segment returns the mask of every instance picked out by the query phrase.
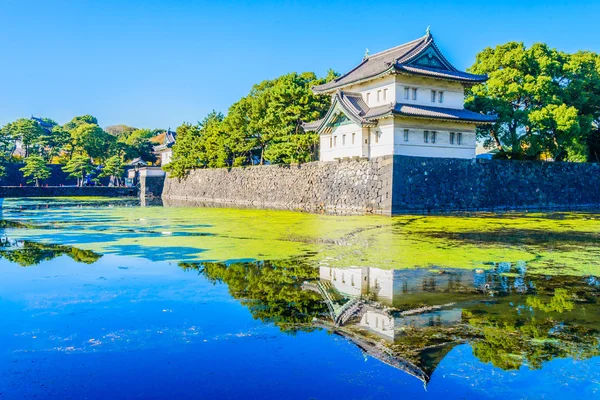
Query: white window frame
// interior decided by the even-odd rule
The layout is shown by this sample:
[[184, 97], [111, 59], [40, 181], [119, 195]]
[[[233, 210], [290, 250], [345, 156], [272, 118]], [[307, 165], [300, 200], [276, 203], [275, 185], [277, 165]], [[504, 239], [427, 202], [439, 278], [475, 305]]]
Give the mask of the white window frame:
[[436, 143], [437, 131], [431, 131], [431, 143], [434, 144]]
[[455, 132], [450, 132], [449, 135], [449, 144], [454, 145], [455, 139]]
[[418, 97], [418, 90], [417, 88], [413, 88], [412, 91], [412, 100], [416, 101]]
[[408, 142], [409, 140], [409, 129], [404, 129], [404, 142]]
[[423, 133], [423, 137], [424, 143], [429, 143], [429, 132], [428, 130], [424, 130]]
[[404, 87], [404, 98], [405, 100], [409, 100], [410, 98], [410, 88], [408, 87]]
[[441, 105], [443, 102], [444, 97], [444, 93], [443, 91], [439, 91], [438, 96], [438, 101]]
[[388, 89], [386, 88], [387, 89], [383, 89], [383, 101], [386, 101], [387, 99], [387, 93]]
[[437, 91], [433, 90], [431, 90], [431, 101], [432, 103], [436, 103], [437, 97]]
[[458, 132], [455, 134], [457, 135], [456, 138], [457, 139], [456, 142], [457, 145], [462, 145], [462, 133]]

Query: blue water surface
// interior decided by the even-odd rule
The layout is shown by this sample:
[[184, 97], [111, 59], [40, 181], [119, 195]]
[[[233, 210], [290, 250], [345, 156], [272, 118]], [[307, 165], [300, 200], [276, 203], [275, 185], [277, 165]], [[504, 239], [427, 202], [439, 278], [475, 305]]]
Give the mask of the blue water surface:
[[321, 329], [310, 332], [284, 333], [276, 326], [254, 319], [244, 304], [230, 295], [226, 284], [210, 282], [203, 276], [168, 262], [154, 262], [141, 258], [106, 255], [91, 264], [82, 264], [64, 255], [28, 268], [0, 259], [0, 397], [8, 399], [27, 398], [92, 399], [179, 398], [389, 399], [393, 398], [456, 399], [539, 399], [600, 398], [600, 356], [583, 360], [555, 359], [546, 363], [542, 369], [532, 370], [525, 366], [516, 371], [503, 371], [474, 357], [469, 343], [454, 347], [438, 365], [427, 386], [413, 377], [363, 353], [360, 348], [342, 337]]

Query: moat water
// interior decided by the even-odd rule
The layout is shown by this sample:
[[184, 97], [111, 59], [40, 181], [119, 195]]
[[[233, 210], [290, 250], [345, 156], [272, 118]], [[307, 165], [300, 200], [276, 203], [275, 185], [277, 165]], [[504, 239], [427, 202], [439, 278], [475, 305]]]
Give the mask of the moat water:
[[205, 208], [140, 207], [134, 200], [90, 199], [3, 199], [0, 233], [0, 398], [120, 399], [143, 398], [319, 398], [544, 399], [600, 398], [600, 214], [577, 213], [378, 217], [374, 216], [328, 216], [276, 211]]

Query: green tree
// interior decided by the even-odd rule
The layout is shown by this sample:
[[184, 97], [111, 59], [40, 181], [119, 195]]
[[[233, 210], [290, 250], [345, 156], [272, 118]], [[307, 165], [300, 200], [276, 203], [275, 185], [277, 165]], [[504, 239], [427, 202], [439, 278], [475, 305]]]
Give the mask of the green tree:
[[584, 161], [593, 157], [589, 147], [593, 137], [593, 129], [598, 127], [600, 119], [600, 62], [597, 54], [588, 52], [568, 54], [538, 43], [528, 48], [522, 43], [511, 42], [494, 48], [488, 48], [479, 53], [475, 63], [468, 71], [488, 75], [489, 79], [486, 83], [473, 86], [467, 93], [466, 107], [478, 112], [498, 115], [498, 120], [494, 125], [478, 128], [478, 135], [487, 147], [494, 146], [500, 150], [500, 157], [515, 159], [539, 159], [548, 156], [556, 160]]
[[83, 152], [94, 160], [101, 161], [109, 157], [109, 150], [115, 139], [96, 124], [90, 124], [84, 123], [79, 125], [70, 132], [73, 150]]
[[148, 129], [138, 129], [129, 133], [123, 134], [119, 139], [119, 141], [125, 144], [124, 151], [125, 149], [125, 158], [130, 160], [139, 157], [146, 161], [154, 161], [155, 157], [153, 151], [153, 143], [149, 140], [154, 136], [154, 132]]
[[118, 186], [120, 186], [120, 180], [124, 173], [124, 168], [122, 160], [120, 156], [114, 155], [106, 160], [104, 167], [98, 177], [110, 177], [114, 182]]
[[12, 150], [14, 151], [16, 141], [20, 140], [25, 151], [25, 158], [33, 151], [34, 152], [39, 151], [40, 139], [45, 132], [37, 122], [31, 119], [21, 118], [3, 127], [2, 133], [4, 138], [13, 145]]
[[77, 116], [73, 118], [70, 122], [66, 123], [63, 127], [66, 131], [71, 131], [83, 124], [98, 125], [98, 120], [94, 117], [90, 115], [84, 115], [82, 116]]
[[202, 141], [201, 126], [185, 123], [176, 129], [177, 140], [173, 147], [173, 153], [171, 162], [163, 167], [167, 171], [174, 177], [182, 178], [192, 169], [201, 168], [206, 166], [206, 155]]
[[46, 164], [46, 162], [43, 157], [34, 155], [25, 158], [25, 166], [20, 169], [25, 177], [32, 177], [27, 183], [35, 183], [35, 186], [40, 187], [40, 180], [48, 179], [51, 175], [50, 170]]
[[77, 179], [77, 186], [83, 186], [84, 180], [87, 175], [93, 170], [93, 166], [91, 162], [89, 157], [85, 155], [77, 155], [72, 157], [66, 165], [62, 168], [65, 172], [69, 173], [69, 176]]

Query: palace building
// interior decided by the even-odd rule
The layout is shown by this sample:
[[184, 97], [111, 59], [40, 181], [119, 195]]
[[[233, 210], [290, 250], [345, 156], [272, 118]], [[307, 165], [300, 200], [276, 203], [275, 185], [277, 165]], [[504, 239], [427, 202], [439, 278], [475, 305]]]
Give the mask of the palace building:
[[476, 149], [476, 125], [494, 123], [495, 116], [480, 114], [464, 109], [465, 87], [487, 81], [487, 77], [460, 71], [450, 64], [436, 45], [428, 29], [426, 35], [413, 41], [373, 55], [366, 55], [360, 64], [347, 73], [328, 83], [313, 87], [313, 92], [319, 94], [329, 94], [333, 97], [331, 107], [323, 119], [303, 124], [305, 131], [317, 132], [320, 136], [320, 161], [329, 161], [351, 158], [371, 158], [390, 155], [461, 158], [474, 158]]

